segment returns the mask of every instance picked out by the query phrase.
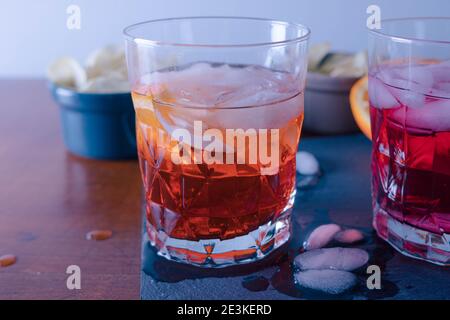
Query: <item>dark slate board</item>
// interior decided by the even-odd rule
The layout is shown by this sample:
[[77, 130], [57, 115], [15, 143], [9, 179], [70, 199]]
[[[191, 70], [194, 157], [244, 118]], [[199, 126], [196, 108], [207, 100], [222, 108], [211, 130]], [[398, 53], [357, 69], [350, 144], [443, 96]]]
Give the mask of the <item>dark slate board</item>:
[[[450, 269], [436, 266], [427, 263], [402, 256], [376, 236], [371, 226], [370, 165], [370, 142], [360, 134], [335, 137], [319, 137], [303, 138], [300, 145], [301, 150], [309, 151], [316, 155], [322, 167], [323, 175], [316, 186], [307, 190], [299, 190], [293, 215], [293, 237], [289, 245], [273, 256], [260, 263], [215, 270], [206, 270], [170, 262], [156, 255], [153, 249], [144, 240], [142, 248], [143, 270], [141, 278], [141, 298], [146, 299], [230, 299], [235, 300], [260, 299], [450, 299]], [[329, 222], [334, 222], [345, 226], [358, 228], [366, 234], [367, 240], [357, 247], [367, 249], [371, 257], [369, 263], [379, 265], [382, 271], [382, 290], [369, 291], [365, 285], [367, 277], [365, 269], [357, 271], [361, 283], [351, 291], [339, 296], [333, 296], [295, 287], [292, 278], [291, 263], [306, 235], [317, 226]]]

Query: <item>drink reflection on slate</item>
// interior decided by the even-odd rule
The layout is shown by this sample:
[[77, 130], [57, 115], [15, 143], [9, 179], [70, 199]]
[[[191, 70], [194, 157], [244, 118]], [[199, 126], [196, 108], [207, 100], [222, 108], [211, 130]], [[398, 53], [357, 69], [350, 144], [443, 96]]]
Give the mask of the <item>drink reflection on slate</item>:
[[[242, 277], [242, 286], [246, 289], [253, 292], [268, 290], [274, 290], [291, 297], [303, 299], [351, 299], [356, 296], [365, 299], [380, 299], [395, 296], [399, 290], [395, 284], [383, 279], [383, 288], [379, 290], [369, 290], [366, 285], [367, 274], [365, 266], [355, 271], [358, 278], [358, 285], [343, 294], [333, 295], [297, 286], [293, 278], [294, 269], [293, 260], [302, 250], [302, 244], [305, 240], [305, 235], [309, 235], [319, 225], [331, 223], [328, 210], [316, 210], [314, 215], [306, 216], [301, 214], [298, 210], [294, 210], [292, 218], [293, 222], [293, 231], [291, 240], [288, 244], [277, 250], [266, 259], [253, 263], [219, 269], [209, 269], [201, 268], [168, 260], [158, 255], [144, 235], [143, 248], [142, 267], [145, 274], [157, 281], [174, 283], [190, 279], [233, 277]], [[366, 228], [363, 232], [366, 236], [358, 247], [368, 251], [370, 256], [369, 265], [374, 264], [379, 266], [384, 271], [386, 262], [394, 256], [395, 250], [381, 240], [376, 237], [373, 230]], [[274, 274], [270, 277], [258, 274], [268, 268], [276, 268]], [[301, 198], [305, 193], [300, 191], [297, 197]], [[332, 243], [328, 246], [332, 247], [336, 243]]]
[[[301, 245], [305, 239], [303, 235], [307, 234], [319, 225], [330, 222], [327, 211], [318, 210], [312, 222], [306, 226], [300, 226], [298, 222], [293, 224], [293, 237], [289, 245], [284, 246], [275, 252], [266, 259], [253, 263], [220, 269], [209, 269], [201, 268], [168, 260], [158, 255], [155, 250], [147, 241], [143, 241], [143, 256], [142, 265], [143, 271], [157, 281], [168, 282], [172, 283], [190, 279], [196, 279], [216, 277], [242, 277], [242, 286], [250, 291], [258, 291], [271, 290], [270, 286], [281, 293], [295, 298], [312, 299], [353, 299], [355, 295], [361, 296], [370, 299], [376, 299], [392, 297], [399, 291], [394, 283], [386, 280], [382, 282], [383, 290], [369, 290], [366, 286], [367, 275], [364, 267], [357, 271], [360, 284], [344, 294], [332, 295], [305, 288], [301, 288], [296, 285], [294, 279], [293, 258], [301, 252]], [[383, 270], [386, 261], [393, 257], [395, 250], [374, 235], [372, 230], [368, 229], [363, 232], [371, 235], [358, 246], [368, 251], [371, 257], [369, 264], [376, 264]], [[275, 271], [271, 277], [267, 277], [257, 274], [265, 269], [275, 267]], [[299, 212], [294, 210], [293, 221], [299, 216]]]

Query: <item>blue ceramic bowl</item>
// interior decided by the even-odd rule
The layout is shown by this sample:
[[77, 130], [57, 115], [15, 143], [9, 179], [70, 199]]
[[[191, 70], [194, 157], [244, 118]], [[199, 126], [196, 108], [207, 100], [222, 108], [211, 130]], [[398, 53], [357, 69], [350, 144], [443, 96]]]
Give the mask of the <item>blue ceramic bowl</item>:
[[68, 150], [77, 155], [89, 158], [115, 160], [137, 158], [135, 128], [135, 115], [132, 101], [130, 93], [82, 93], [66, 88], [50, 84], [50, 90], [55, 100], [60, 107], [60, 114], [64, 143]]

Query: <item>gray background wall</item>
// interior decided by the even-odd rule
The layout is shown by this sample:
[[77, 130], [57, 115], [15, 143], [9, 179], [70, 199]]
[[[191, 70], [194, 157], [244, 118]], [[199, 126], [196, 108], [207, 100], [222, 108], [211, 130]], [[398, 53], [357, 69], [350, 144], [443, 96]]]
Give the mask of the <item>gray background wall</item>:
[[[178, 16], [203, 15], [227, 15], [263, 17], [300, 22], [310, 27], [313, 32], [312, 42], [329, 40], [337, 50], [360, 50], [366, 47], [366, 8], [371, 4], [378, 4], [381, 8], [382, 18], [413, 16], [450, 16], [450, 1], [446, 0], [0, 0], [0, 77], [15, 76], [42, 76], [49, 62], [62, 55], [71, 55], [82, 60], [93, 49], [109, 43], [120, 43], [122, 39], [121, 32], [124, 26], [144, 20]], [[81, 30], [67, 30], [66, 25], [67, 16], [66, 9], [71, 4], [77, 4], [81, 10]]]

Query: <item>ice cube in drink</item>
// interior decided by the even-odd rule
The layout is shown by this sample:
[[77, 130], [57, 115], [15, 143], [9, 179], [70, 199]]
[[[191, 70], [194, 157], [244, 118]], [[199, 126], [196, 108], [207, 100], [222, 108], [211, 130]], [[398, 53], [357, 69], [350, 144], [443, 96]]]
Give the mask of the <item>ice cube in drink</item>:
[[[137, 116], [137, 135], [140, 164], [145, 190], [148, 234], [151, 242], [160, 253], [171, 259], [185, 261], [202, 266], [212, 265], [217, 266], [253, 261], [262, 258], [285, 243], [289, 237], [289, 217], [294, 198], [296, 167], [295, 159], [303, 118], [303, 93], [298, 89], [303, 86], [289, 74], [255, 66], [201, 63], [197, 63], [172, 70], [165, 70], [146, 75], [134, 89], [132, 94]], [[270, 169], [268, 164], [258, 157], [256, 162], [250, 162], [252, 148], [258, 146], [258, 152], [265, 143], [272, 156], [275, 149], [273, 135], [263, 141], [260, 132], [278, 130], [277, 167]], [[207, 132], [220, 133], [224, 156], [222, 162], [206, 163], [200, 159], [209, 142]], [[244, 150], [239, 150], [236, 140], [226, 139], [228, 129], [241, 129], [246, 133]], [[187, 130], [191, 139], [176, 142], [171, 138], [177, 129]], [[183, 160], [177, 164], [173, 160], [173, 149], [183, 144]], [[238, 161], [240, 151], [245, 155], [244, 161]], [[200, 133], [195, 123], [202, 125]], [[225, 158], [234, 160], [230, 164]]]

